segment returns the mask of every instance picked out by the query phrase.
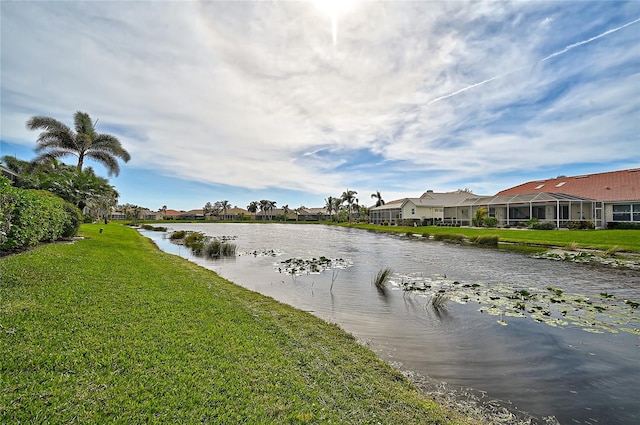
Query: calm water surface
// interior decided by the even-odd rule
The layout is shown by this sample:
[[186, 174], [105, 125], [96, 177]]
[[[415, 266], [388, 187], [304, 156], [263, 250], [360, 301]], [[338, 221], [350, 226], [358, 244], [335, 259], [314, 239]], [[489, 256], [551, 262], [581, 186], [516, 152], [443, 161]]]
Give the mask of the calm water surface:
[[[244, 224], [175, 224], [169, 230], [196, 230], [211, 236], [234, 236], [239, 255], [232, 259], [206, 260], [192, 256], [187, 248], [171, 244], [163, 233], [141, 231], [164, 250], [190, 259], [245, 287], [314, 314], [345, 329], [386, 359], [404, 368], [447, 383], [453, 387], [469, 387], [510, 404], [537, 417], [555, 416], [561, 424], [640, 424], [640, 336], [626, 332], [594, 334], [575, 326], [554, 327], [525, 318], [505, 317], [506, 326], [497, 322], [502, 318], [479, 312], [480, 305], [473, 303], [463, 305], [449, 301], [443, 310], [435, 311], [428, 305], [429, 297], [389, 286], [383, 293], [371, 284], [372, 278], [384, 266], [403, 274], [440, 275], [463, 283], [528, 288], [545, 288], [550, 286], [596, 299], [602, 291], [622, 299], [640, 300], [640, 272], [534, 259], [522, 254], [491, 249], [483, 249], [321, 225]], [[353, 267], [296, 277], [278, 272], [280, 262], [290, 258], [317, 258], [321, 257], [351, 259]], [[251, 255], [246, 252], [278, 250], [279, 256]], [[639, 327], [637, 315], [629, 325]]]

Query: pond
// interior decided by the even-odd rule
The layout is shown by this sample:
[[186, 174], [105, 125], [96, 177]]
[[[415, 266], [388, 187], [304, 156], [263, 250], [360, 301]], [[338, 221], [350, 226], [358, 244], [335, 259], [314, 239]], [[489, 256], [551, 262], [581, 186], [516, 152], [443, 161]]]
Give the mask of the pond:
[[[235, 257], [209, 260], [193, 256], [188, 248], [169, 242], [167, 233], [140, 231], [164, 250], [189, 259], [238, 284], [337, 324], [398, 368], [444, 382], [448, 388], [472, 389], [483, 398], [500, 400], [512, 410], [527, 412], [543, 423], [553, 417], [561, 423], [598, 424], [640, 424], [640, 404], [637, 391], [640, 380], [640, 312], [635, 303], [640, 301], [640, 271], [538, 259], [519, 253], [429, 241], [423, 238], [391, 235], [323, 225], [248, 224], [174, 224], [168, 230], [193, 230], [214, 237], [231, 237], [238, 250]], [[377, 273], [387, 266], [394, 272], [383, 288], [372, 283]]]

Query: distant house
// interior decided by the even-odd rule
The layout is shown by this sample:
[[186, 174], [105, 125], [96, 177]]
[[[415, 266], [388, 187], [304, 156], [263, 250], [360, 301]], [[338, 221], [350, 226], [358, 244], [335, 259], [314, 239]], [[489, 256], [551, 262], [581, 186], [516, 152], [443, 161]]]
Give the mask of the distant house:
[[480, 207], [486, 208], [491, 216], [496, 218], [501, 226], [521, 224], [535, 218], [541, 221], [552, 221], [557, 228], [566, 227], [569, 221], [590, 221], [600, 228], [610, 227], [621, 222], [640, 223], [640, 168], [618, 171], [532, 181], [500, 191], [496, 195], [466, 199], [445, 209], [448, 215], [454, 217], [456, 222], [463, 225], [469, 224], [475, 212]]
[[331, 219], [331, 217], [326, 208], [304, 208], [297, 211], [297, 221], [327, 221]]
[[447, 221], [457, 220], [456, 216], [447, 215], [446, 212], [456, 214], [447, 209], [447, 206], [454, 205], [468, 198], [477, 198], [478, 196], [465, 191], [460, 190], [451, 192], [436, 192], [429, 190], [417, 198], [406, 198], [389, 202], [384, 205], [370, 208], [369, 213], [370, 222], [377, 224], [385, 223], [394, 224], [404, 223], [405, 224], [414, 223], [418, 225], [432, 225]]
[[185, 220], [204, 220], [205, 218], [204, 212], [203, 209], [193, 209], [195, 210], [190, 210], [185, 212], [181, 212], [176, 218], [178, 219]]
[[252, 217], [248, 210], [241, 208], [236, 206], [225, 211], [227, 212], [220, 211], [219, 215], [212, 216], [209, 218], [220, 220], [239, 220], [248, 219]]

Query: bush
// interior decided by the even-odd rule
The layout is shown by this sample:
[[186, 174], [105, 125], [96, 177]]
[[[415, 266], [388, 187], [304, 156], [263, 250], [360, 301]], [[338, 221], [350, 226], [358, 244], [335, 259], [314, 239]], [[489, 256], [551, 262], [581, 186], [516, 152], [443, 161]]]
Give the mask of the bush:
[[607, 222], [607, 229], [616, 229], [635, 230], [640, 230], [640, 223], [622, 222]]
[[531, 222], [528, 227], [529, 229], [540, 230], [553, 230], [556, 228], [555, 223], [548, 221], [543, 222], [535, 221], [536, 222]]
[[595, 224], [593, 223], [595, 222], [582, 220], [583, 221], [568, 221], [567, 224], [567, 228], [572, 230], [576, 230], [595, 229]]
[[54, 241], [64, 237], [70, 237], [75, 235], [82, 220], [82, 216], [78, 209], [57, 196], [47, 191], [31, 190], [25, 190], [12, 186], [7, 178], [0, 177], [0, 251], [11, 251], [33, 246], [41, 242]]
[[498, 219], [495, 217], [488, 217], [484, 219], [484, 224], [486, 227], [493, 228], [497, 227], [498, 223]]
[[77, 235], [80, 226], [84, 220], [82, 213], [77, 206], [69, 202], [65, 202], [63, 209], [66, 211], [68, 216], [68, 220], [64, 227], [62, 237], [69, 238]]

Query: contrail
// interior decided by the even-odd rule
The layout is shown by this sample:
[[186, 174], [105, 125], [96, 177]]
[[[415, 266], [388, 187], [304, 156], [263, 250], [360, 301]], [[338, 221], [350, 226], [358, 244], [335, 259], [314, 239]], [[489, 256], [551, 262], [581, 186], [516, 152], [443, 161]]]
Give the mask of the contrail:
[[[539, 61], [540, 63], [561, 55], [572, 49], [591, 42], [625, 28], [636, 23], [640, 22], [640, 18], [620, 26], [606, 31], [600, 34], [590, 38], [567, 46], [561, 50], [553, 53]], [[531, 67], [530, 65], [525, 67], [519, 68], [504, 74], [498, 75], [486, 80], [474, 84], [463, 88], [449, 94], [438, 97], [428, 102], [427, 106], [439, 101], [452, 97], [466, 91], [485, 84], [500, 78], [522, 70]]]

